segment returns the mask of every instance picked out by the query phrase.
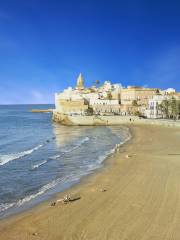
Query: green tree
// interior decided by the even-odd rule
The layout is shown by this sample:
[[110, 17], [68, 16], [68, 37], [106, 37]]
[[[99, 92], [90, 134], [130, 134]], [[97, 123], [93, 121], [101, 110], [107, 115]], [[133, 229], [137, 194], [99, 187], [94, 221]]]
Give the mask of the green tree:
[[179, 118], [180, 114], [180, 100], [176, 100], [173, 96], [171, 99], [167, 100], [163, 100], [161, 104], [158, 105], [158, 109], [161, 110], [162, 113], [165, 118], [173, 118], [174, 120]]
[[93, 108], [89, 107], [89, 108], [85, 110], [85, 114], [88, 115], [93, 115], [94, 111], [93, 112]]
[[171, 100], [170, 101], [170, 105], [169, 103], [170, 109], [170, 114], [174, 120], [175, 118], [176, 120], [178, 113], [177, 101], [176, 100], [173, 96]]
[[135, 106], [133, 107], [138, 106], [137, 100], [133, 100], [132, 102], [132, 106]]
[[142, 114], [138, 111], [134, 112], [135, 117], [136, 116], [139, 116], [139, 118]]
[[112, 96], [111, 92], [108, 92], [107, 94], [107, 98], [108, 100], [112, 100]]
[[177, 117], [179, 120], [180, 116], [180, 100], [177, 100]]

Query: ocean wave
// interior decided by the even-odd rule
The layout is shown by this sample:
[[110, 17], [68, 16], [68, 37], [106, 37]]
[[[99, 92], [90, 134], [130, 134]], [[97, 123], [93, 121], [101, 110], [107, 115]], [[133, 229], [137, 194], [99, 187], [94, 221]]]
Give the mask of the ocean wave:
[[122, 141], [121, 140], [120, 145], [122, 145], [131, 139], [132, 136], [128, 128], [126, 128], [127, 132], [126, 133], [126, 138], [125, 136], [124, 141]]
[[0, 213], [3, 212], [8, 209], [13, 207], [14, 205], [15, 207], [15, 203], [1, 203], [0, 206]]
[[53, 181], [45, 185], [39, 189], [39, 191], [33, 194], [29, 195], [25, 197], [24, 198], [12, 203], [1, 203], [0, 206], [0, 213], [1, 213], [11, 208], [15, 207], [19, 207], [28, 202], [32, 200], [41, 195], [50, 189], [56, 186], [58, 183], [60, 179], [56, 179], [58, 180], [53, 180]]
[[[39, 191], [20, 200], [14, 205], [18, 206], [22, 206], [25, 203], [30, 201], [39, 196], [43, 194], [54, 187], [61, 182], [66, 182], [66, 183], [70, 181], [71, 182], [79, 180], [81, 177], [87, 174], [93, 170], [99, 168], [101, 164], [107, 157], [111, 155], [115, 152], [116, 146], [114, 148], [110, 150], [105, 152], [103, 155], [99, 156], [98, 161], [94, 164], [89, 164], [87, 171], [88, 172], [80, 171], [75, 174], [71, 174], [62, 178], [56, 179], [40, 188]], [[85, 142], [89, 141], [89, 137], [87, 137], [79, 141], [79, 143], [75, 146], [76, 148], [80, 146]], [[124, 141], [120, 143], [120, 145], [124, 143], [130, 139], [132, 135], [128, 134]], [[43, 161], [43, 162], [38, 165], [46, 164], [45, 163], [45, 161]], [[75, 148], [72, 148], [67, 151], [69, 152], [71, 151]], [[57, 155], [53, 157], [58, 157], [62, 155]]]
[[51, 157], [50, 158], [50, 159], [55, 160], [59, 158], [64, 155], [64, 154], [69, 153], [77, 149], [83, 145], [84, 143], [89, 141], [91, 139], [88, 137], [86, 137], [82, 139], [77, 142], [76, 145], [69, 149], [65, 150], [64, 150], [59, 154], [55, 155]]
[[[99, 155], [98, 162], [100, 165], [106, 158], [110, 156], [116, 151], [116, 148], [117, 144], [115, 147], [110, 150], [105, 152], [105, 154], [104, 154], [100, 156]], [[130, 140], [132, 136], [131, 135], [129, 131], [127, 131], [126, 139], [125, 137], [124, 140], [120, 142], [119, 146], [123, 145], [125, 143]]]
[[79, 176], [75, 176], [72, 174], [69, 175], [62, 178], [57, 178], [59, 179], [54, 180], [47, 184], [43, 186], [39, 189], [39, 191], [20, 200], [16, 203], [17, 204], [15, 205], [19, 207], [28, 202], [43, 194], [49, 190], [53, 188], [58, 184], [61, 182], [66, 182], [66, 183], [70, 181], [74, 181], [79, 179]]
[[42, 147], [44, 145], [42, 144], [39, 145], [33, 148], [22, 152], [16, 153], [6, 154], [4, 155], [0, 155], [0, 165], [4, 165], [11, 161], [18, 159], [31, 154], [35, 151]]
[[82, 139], [77, 142], [75, 146], [67, 150], [64, 150], [63, 154], [64, 153], [68, 153], [73, 151], [80, 147], [86, 142], [90, 140], [89, 137], [86, 137]]
[[98, 161], [96, 161], [100, 164], [108, 157], [114, 153], [115, 152], [115, 148], [114, 148], [110, 150], [105, 152], [105, 154], [101, 155], [98, 157]]
[[34, 164], [30, 170], [34, 170], [38, 168], [48, 162], [46, 161], [48, 160], [45, 160], [37, 164]]
[[[0, 204], [0, 212], [3, 212], [10, 208], [19, 207], [40, 196], [54, 188], [54, 187], [60, 183], [67, 182], [79, 181], [79, 179], [83, 176], [90, 173], [101, 166], [103, 161], [109, 156], [115, 152], [116, 146], [114, 148], [108, 151], [107, 151], [98, 158], [95, 163], [92, 163], [85, 167], [89, 167], [84, 170], [83, 171], [84, 167], [77, 172], [78, 171], [75, 171], [67, 176], [67, 175], [62, 178], [59, 178], [50, 182], [46, 184], [40, 188], [35, 193], [28, 195], [21, 199], [16, 201], [13, 203], [4, 203]], [[72, 151], [76, 149], [86, 142], [89, 141], [89, 137], [86, 137], [76, 142], [76, 145], [70, 148], [71, 149], [64, 150], [61, 154], [50, 157], [56, 159], [64, 154]], [[21, 155], [17, 158], [21, 157], [22, 153], [26, 155], [31, 153], [36, 150], [40, 148], [42, 145], [40, 145], [30, 150], [20, 153]], [[49, 160], [45, 160], [37, 164], [33, 165], [32, 169], [35, 169], [46, 163]], [[132, 136], [128, 133], [125, 138], [124, 138], [120, 144], [120, 145], [124, 143], [130, 139], [131, 137]], [[3, 156], [0, 156], [0, 165], [3, 165], [1, 161], [1, 157]]]
[[21, 199], [16, 202], [10, 203], [1, 203], [0, 206], [0, 213], [1, 213], [11, 208], [17, 206], [15, 207], [19, 207], [23, 205], [23, 204], [32, 200], [40, 195], [41, 195], [50, 189], [56, 186], [56, 185], [58, 181], [54, 181], [56, 180], [52, 181], [52, 182], [45, 185], [41, 188], [39, 190], [37, 193], [24, 197], [26, 198]]
[[[25, 197], [24, 198], [12, 203], [1, 203], [0, 206], [0, 213], [1, 213], [11, 208], [16, 207], [20, 207], [26, 203], [27, 203], [32, 200], [40, 196], [45, 193], [49, 190], [55, 187], [58, 183], [63, 182], [75, 181], [79, 180], [80, 176], [75, 176], [72, 174], [69, 175], [62, 178], [57, 178], [59, 179], [54, 180], [47, 184], [41, 187], [36, 193], [29, 195]], [[84, 175], [83, 173], [82, 175]]]
[[59, 181], [59, 178], [58, 180], [54, 180], [51, 182], [47, 184], [40, 188], [38, 192], [31, 195], [29, 195], [22, 199], [17, 202], [16, 204], [18, 207], [23, 205], [24, 203], [28, 202], [41, 195], [50, 189], [56, 186]]

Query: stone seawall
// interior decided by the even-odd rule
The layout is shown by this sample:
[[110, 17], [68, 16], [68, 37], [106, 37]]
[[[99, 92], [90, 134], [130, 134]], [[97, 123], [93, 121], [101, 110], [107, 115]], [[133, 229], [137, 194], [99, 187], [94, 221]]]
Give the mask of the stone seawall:
[[139, 117], [133, 116], [87, 116], [75, 115], [69, 116], [71, 115], [66, 115], [53, 111], [53, 120], [60, 123], [64, 125], [75, 125], [84, 126], [103, 125], [112, 125], [131, 124], [147, 124], [158, 125], [176, 127], [180, 127], [180, 121], [167, 120], [163, 119], [140, 119]]
[[46, 113], [53, 112], [53, 109], [32, 109], [31, 112], [36, 113]]

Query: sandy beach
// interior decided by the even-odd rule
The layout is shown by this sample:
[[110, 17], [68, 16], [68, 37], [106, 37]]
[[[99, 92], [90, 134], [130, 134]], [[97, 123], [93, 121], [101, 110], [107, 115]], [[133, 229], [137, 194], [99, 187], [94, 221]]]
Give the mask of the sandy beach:
[[0, 221], [0, 240], [9, 240], [13, 239], [20, 240], [32, 239], [55, 240], [65, 239], [69, 240], [73, 239], [82, 240], [104, 240], [108, 239], [117, 240], [180, 240], [180, 136], [180, 128], [175, 128], [156, 126], [131, 126], [131, 131], [133, 136], [131, 140], [120, 148], [120, 152], [116, 153], [106, 161], [104, 168], [92, 176], [88, 177], [79, 184], [65, 192], [58, 194], [55, 200], [60, 198], [67, 193], [81, 197], [81, 199], [67, 204], [58, 203], [54, 206], [50, 206], [54, 200], [47, 201], [25, 212], [9, 218]]

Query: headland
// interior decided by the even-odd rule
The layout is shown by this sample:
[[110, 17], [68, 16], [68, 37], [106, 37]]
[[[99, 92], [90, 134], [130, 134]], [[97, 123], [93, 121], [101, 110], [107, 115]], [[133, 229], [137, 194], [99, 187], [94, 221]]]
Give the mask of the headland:
[[95, 85], [89, 87], [85, 87], [85, 82], [81, 73], [77, 79], [77, 84], [73, 89], [71, 86], [59, 93], [55, 93], [55, 108], [53, 111], [53, 120], [65, 125], [117, 125], [128, 121], [135, 120], [137, 124], [139, 122], [138, 118], [143, 119], [157, 120], [161, 119], [172, 120], [180, 120], [180, 93], [173, 88], [169, 88], [164, 90], [156, 88], [151, 88], [136, 86], [130, 86], [124, 87], [119, 83], [113, 84], [109, 81], [105, 81], [101, 86], [99, 81], [95, 81]]

